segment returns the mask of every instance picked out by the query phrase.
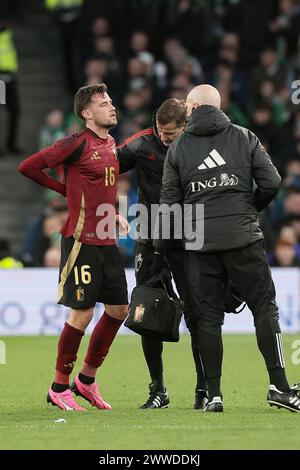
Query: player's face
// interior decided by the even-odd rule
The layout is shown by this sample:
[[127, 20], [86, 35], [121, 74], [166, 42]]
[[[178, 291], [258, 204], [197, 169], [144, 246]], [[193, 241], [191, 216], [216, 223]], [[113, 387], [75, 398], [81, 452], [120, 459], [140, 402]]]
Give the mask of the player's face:
[[112, 101], [107, 93], [102, 94], [95, 94], [92, 98], [92, 100], [87, 109], [90, 113], [91, 119], [97, 126], [108, 129], [115, 126], [117, 122], [115, 107], [113, 106]]
[[162, 125], [157, 121], [156, 120], [156, 125], [159, 137], [162, 142], [165, 146], [169, 146], [180, 134], [183, 130], [185, 126], [177, 126], [176, 123], [172, 122], [167, 124]]

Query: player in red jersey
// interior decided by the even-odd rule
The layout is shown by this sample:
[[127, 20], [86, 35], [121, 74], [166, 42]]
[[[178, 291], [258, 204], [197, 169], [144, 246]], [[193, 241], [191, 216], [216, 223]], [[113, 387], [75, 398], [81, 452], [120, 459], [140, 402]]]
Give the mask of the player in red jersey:
[[[128, 306], [127, 286], [123, 264], [116, 244], [115, 235], [112, 227], [118, 217], [115, 213], [116, 193], [116, 178], [119, 172], [119, 165], [116, 156], [115, 141], [108, 133], [109, 129], [117, 124], [115, 109], [109, 96], [105, 84], [81, 87], [74, 97], [74, 109], [76, 114], [86, 122], [86, 129], [58, 141], [53, 145], [34, 154], [21, 163], [19, 169], [21, 173], [42, 185], [66, 196], [68, 204], [68, 218], [62, 229], [61, 258], [58, 292], [58, 302], [71, 308], [69, 316], [59, 339], [55, 380], [51, 386], [47, 398], [48, 402], [65, 410], [85, 410], [74, 401], [71, 391], [84, 398], [99, 409], [111, 409], [110, 405], [104, 401], [95, 382], [96, 371], [101, 365], [118, 330], [127, 314]], [[93, 316], [96, 301], [105, 304], [105, 311], [93, 330], [82, 368], [70, 388], [69, 378], [74, 366], [82, 337]], [[58, 182], [43, 171], [47, 168], [53, 168], [63, 164], [65, 179], [65, 184]]]

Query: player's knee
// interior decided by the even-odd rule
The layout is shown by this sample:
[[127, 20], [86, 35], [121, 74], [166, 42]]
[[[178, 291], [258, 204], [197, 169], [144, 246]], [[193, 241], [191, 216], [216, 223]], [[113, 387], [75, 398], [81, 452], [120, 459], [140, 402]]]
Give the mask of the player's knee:
[[76, 328], [82, 331], [86, 331], [85, 330], [89, 324], [93, 316], [94, 308], [92, 307], [88, 309], [71, 309], [68, 319], [68, 323], [75, 328]]
[[224, 319], [224, 315], [218, 315], [214, 317], [204, 316], [203, 316], [199, 319], [198, 326], [198, 331], [201, 335], [205, 334], [206, 335], [220, 336], [222, 331], [222, 326], [224, 322], [223, 319]]
[[271, 329], [274, 332], [280, 332], [279, 318], [278, 313], [277, 307], [272, 305], [270, 308], [267, 308], [256, 313], [254, 317], [254, 324], [256, 328], [262, 328], [266, 327]]
[[125, 305], [105, 305], [105, 308], [108, 315], [114, 318], [119, 320], [123, 320], [127, 317], [128, 313], [128, 306], [127, 304]]

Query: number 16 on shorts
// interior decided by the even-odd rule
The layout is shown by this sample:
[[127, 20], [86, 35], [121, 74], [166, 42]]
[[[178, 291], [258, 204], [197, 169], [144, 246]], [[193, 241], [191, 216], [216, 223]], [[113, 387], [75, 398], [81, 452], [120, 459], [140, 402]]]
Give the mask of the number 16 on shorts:
[[79, 303], [84, 301], [84, 290], [81, 286], [81, 284], [85, 284], [86, 285], [91, 283], [92, 277], [90, 271], [90, 265], [82, 265], [80, 268], [77, 266], [74, 267], [74, 274], [75, 284], [78, 286], [76, 290], [76, 299]]

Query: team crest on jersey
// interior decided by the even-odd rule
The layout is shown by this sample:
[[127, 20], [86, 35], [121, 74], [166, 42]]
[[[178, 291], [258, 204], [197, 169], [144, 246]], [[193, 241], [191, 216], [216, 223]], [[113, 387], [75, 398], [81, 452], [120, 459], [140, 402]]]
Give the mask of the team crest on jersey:
[[138, 253], [135, 258], [135, 271], [137, 272], [139, 271], [141, 267], [143, 262], [143, 258], [141, 253]]
[[92, 160], [100, 160], [101, 158], [101, 157], [98, 152], [99, 151], [94, 151], [91, 157], [89, 158]]

